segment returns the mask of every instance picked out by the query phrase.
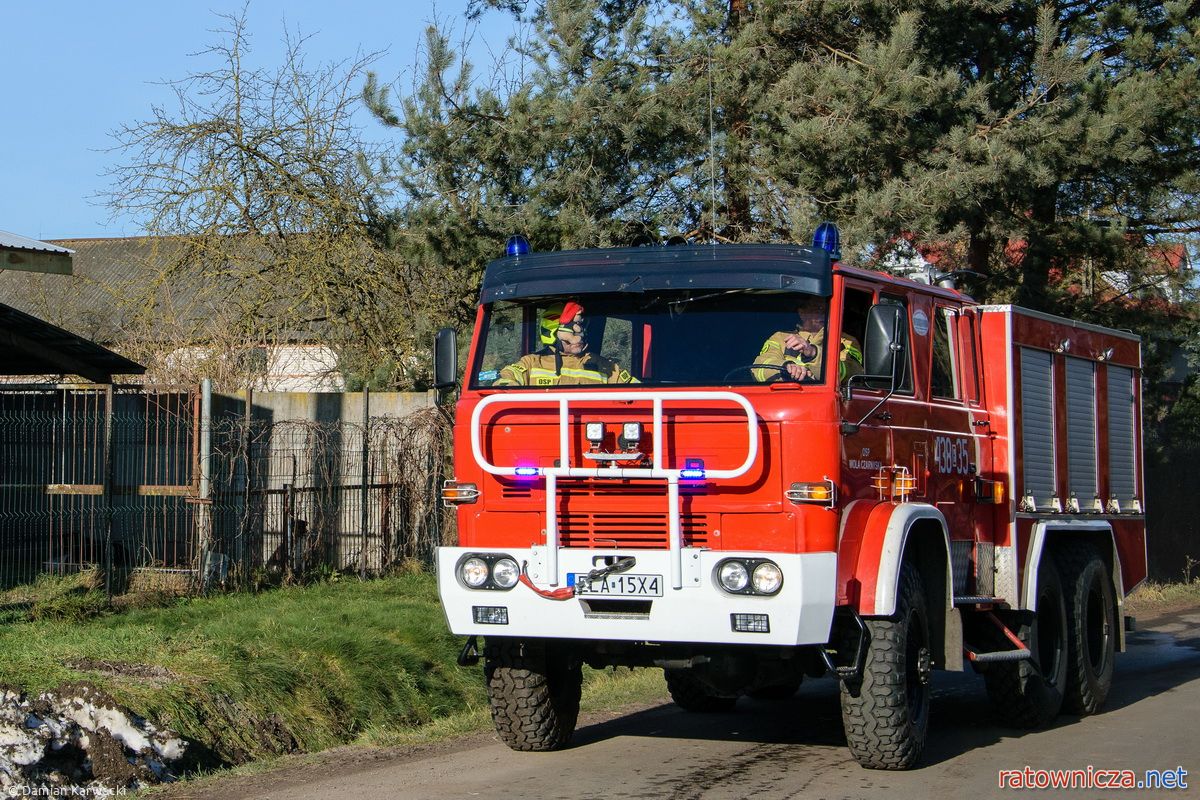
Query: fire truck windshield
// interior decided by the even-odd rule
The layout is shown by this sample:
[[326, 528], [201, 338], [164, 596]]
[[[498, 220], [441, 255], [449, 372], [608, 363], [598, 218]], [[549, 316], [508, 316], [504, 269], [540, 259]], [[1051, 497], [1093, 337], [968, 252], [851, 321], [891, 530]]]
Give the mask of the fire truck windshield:
[[[831, 371], [825, 367], [823, 349], [830, 300], [791, 291], [702, 290], [598, 294], [501, 300], [486, 307], [474, 362], [469, 372], [471, 388], [517, 388], [531, 386], [589, 386], [637, 383], [654, 386], [758, 385], [778, 381], [824, 382]], [[788, 361], [805, 367], [788, 371]]]

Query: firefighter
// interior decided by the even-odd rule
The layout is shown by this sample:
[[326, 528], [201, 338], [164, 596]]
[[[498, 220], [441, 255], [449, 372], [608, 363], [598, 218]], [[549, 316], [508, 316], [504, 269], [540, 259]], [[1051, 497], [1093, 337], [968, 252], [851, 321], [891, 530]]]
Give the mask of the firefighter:
[[540, 340], [546, 347], [536, 353], [530, 354], [501, 370], [493, 386], [542, 386], [633, 383], [639, 382], [616, 363], [598, 354], [588, 352], [587, 325], [581, 305], [575, 301], [554, 304], [542, 312], [539, 319]]
[[[821, 374], [825, 345], [826, 308], [823, 299], [814, 295], [803, 295], [796, 310], [800, 319], [795, 330], [777, 332], [766, 341], [754, 363], [784, 367], [788, 376], [797, 381], [818, 379]], [[861, 345], [852, 335], [842, 333], [838, 367], [838, 382], [863, 371]], [[774, 369], [757, 369], [752, 371], [756, 380], [764, 382], [781, 374]]]

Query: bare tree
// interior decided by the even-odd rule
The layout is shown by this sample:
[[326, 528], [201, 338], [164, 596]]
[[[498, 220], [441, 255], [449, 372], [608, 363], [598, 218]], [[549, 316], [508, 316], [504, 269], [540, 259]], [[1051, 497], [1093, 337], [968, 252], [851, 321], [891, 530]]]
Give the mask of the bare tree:
[[[283, 65], [272, 70], [250, 66], [246, 9], [238, 15], [223, 15], [222, 41], [199, 55], [218, 60], [215, 67], [169, 83], [176, 97], [173, 106], [153, 106], [150, 117], [112, 132], [123, 163], [111, 170], [112, 185], [105, 198], [114, 215], [133, 217], [151, 236], [170, 237], [171, 247], [159, 248], [161, 271], [148, 273], [126, 297], [135, 309], [129, 337], [161, 352], [182, 344], [210, 347], [209, 356], [226, 351], [223, 363], [261, 364], [235, 355], [254, 347], [288, 342], [326, 345], [336, 353], [342, 370], [355, 375], [380, 375], [384, 384], [396, 383], [412, 339], [412, 306], [397, 257], [383, 242], [380, 199], [386, 195], [369, 166], [387, 157], [382, 146], [367, 143], [353, 118], [361, 86], [376, 53], [310, 69], [302, 52], [307, 37], [286, 35]], [[189, 361], [210, 370], [213, 363], [202, 358]]]

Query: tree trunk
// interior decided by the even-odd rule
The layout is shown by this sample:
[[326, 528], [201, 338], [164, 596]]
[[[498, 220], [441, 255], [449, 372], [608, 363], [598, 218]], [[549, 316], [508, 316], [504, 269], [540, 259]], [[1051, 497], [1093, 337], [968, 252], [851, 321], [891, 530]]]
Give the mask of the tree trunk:
[[[725, 189], [727, 226], [722, 235], [731, 240], [738, 241], [752, 229], [752, 222], [748, 184], [749, 180], [748, 169], [751, 134], [745, 100], [747, 94], [746, 75], [744, 71], [733, 90], [727, 93], [725, 105], [725, 114], [727, 129], [725, 163], [722, 170]], [[748, 0], [730, 0], [727, 29], [729, 43], [734, 44], [741, 28], [742, 17], [748, 10]]]
[[1021, 265], [1021, 279], [1016, 298], [1017, 303], [1022, 306], [1039, 310], [1047, 310], [1053, 303], [1048, 295], [1049, 279], [1055, 256], [1051, 231], [1055, 220], [1057, 193], [1057, 185], [1040, 189], [1035, 195], [1031, 211], [1025, 255]]

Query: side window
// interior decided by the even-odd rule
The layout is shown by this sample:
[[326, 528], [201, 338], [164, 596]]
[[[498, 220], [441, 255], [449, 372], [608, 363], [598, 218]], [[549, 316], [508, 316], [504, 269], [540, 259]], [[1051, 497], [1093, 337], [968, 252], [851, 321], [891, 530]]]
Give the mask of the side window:
[[842, 341], [841, 356], [844, 366], [839, 373], [842, 380], [849, 376], [861, 373], [863, 369], [863, 343], [865, 336], [866, 318], [873, 299], [870, 291], [847, 287], [844, 293], [841, 326]]
[[980, 399], [978, 360], [976, 338], [976, 317], [974, 313], [966, 312], [961, 314], [959, 331], [961, 335], [956, 341], [961, 342], [959, 363], [967, 400], [972, 403], [978, 403]]
[[959, 399], [959, 394], [955, 374], [956, 354], [954, 349], [952, 335], [955, 313], [946, 307], [938, 306], [935, 310], [933, 327], [930, 389], [932, 397]]
[[869, 291], [847, 287], [844, 294], [842, 322], [842, 333], [852, 337], [861, 344], [864, 337], [867, 314], [872, 302], [872, 296]]

